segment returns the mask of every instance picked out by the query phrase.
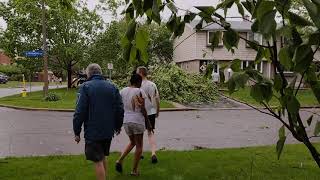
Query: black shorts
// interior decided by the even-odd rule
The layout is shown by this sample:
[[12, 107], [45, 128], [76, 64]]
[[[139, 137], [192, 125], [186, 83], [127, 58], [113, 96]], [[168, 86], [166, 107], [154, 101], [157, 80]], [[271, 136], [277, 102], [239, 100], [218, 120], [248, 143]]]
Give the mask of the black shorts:
[[86, 140], [85, 145], [85, 151], [86, 159], [91, 161], [96, 162], [102, 161], [105, 157], [105, 156], [109, 156], [110, 147], [111, 143], [111, 139], [108, 139], [104, 140], [94, 141]]
[[[155, 124], [156, 116], [155, 114], [151, 115], [148, 115], [148, 118], [151, 124], [152, 130], [156, 129], [155, 128]], [[148, 127], [146, 124], [146, 129]]]

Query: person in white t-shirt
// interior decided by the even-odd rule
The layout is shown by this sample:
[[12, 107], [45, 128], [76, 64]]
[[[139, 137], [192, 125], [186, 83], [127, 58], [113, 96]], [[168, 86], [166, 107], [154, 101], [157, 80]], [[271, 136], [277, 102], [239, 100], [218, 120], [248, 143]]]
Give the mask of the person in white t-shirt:
[[[145, 100], [145, 105], [148, 116], [148, 118], [151, 124], [152, 130], [156, 129], [155, 128], [155, 121], [157, 117], [158, 119], [160, 107], [160, 98], [158, 90], [156, 84], [151, 81], [147, 79], [148, 72], [146, 67], [141, 66], [137, 68], [137, 72], [142, 78], [142, 82], [141, 89], [143, 89], [146, 94], [147, 98]], [[158, 160], [156, 154], [156, 145], [154, 133], [153, 131], [148, 131], [148, 137], [149, 143], [151, 147], [152, 156], [151, 157], [151, 162], [154, 164], [158, 162]]]
[[151, 131], [152, 131], [150, 123], [148, 119], [144, 101], [147, 98], [146, 95], [142, 89], [140, 89], [142, 81], [141, 75], [136, 74], [132, 74], [130, 81], [130, 86], [125, 88], [120, 91], [120, 95], [121, 95], [124, 107], [124, 123], [123, 125], [126, 132], [130, 139], [130, 143], [129, 143], [116, 163], [116, 170], [121, 173], [123, 172], [122, 165], [123, 161], [125, 158], [131, 151], [134, 147], [136, 147], [134, 159], [134, 163], [133, 168], [131, 175], [135, 176], [139, 175], [138, 167], [141, 157], [143, 149], [143, 135], [146, 127]]

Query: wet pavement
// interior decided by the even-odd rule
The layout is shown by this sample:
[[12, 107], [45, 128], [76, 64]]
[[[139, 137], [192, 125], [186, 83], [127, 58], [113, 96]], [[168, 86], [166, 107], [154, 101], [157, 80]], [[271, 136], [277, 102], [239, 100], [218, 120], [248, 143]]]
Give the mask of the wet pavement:
[[[197, 148], [212, 148], [243, 147], [250, 146], [267, 145], [276, 143], [278, 135], [277, 132], [281, 125], [277, 120], [253, 110], [213, 110], [209, 111], [168, 112], [162, 112], [157, 122], [157, 129], [156, 133], [158, 142], [158, 149], [191, 150]], [[82, 154], [84, 145], [83, 141], [78, 145], [73, 142], [72, 122], [72, 113], [56, 112], [23, 111], [4, 108], [0, 108], [0, 157], [13, 156], [48, 155], [73, 154]], [[123, 149], [128, 141], [128, 139], [123, 131], [121, 135], [115, 138], [112, 145], [112, 151], [119, 151]], [[309, 118], [309, 112], [302, 113], [304, 119]], [[289, 137], [288, 142], [291, 143], [295, 142]], [[145, 142], [145, 148], [148, 149], [148, 144]]]

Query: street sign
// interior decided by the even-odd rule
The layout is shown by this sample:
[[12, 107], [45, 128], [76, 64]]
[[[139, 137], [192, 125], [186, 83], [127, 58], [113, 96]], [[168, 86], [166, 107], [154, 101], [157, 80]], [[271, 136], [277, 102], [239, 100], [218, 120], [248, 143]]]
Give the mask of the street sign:
[[35, 51], [26, 51], [24, 54], [26, 57], [33, 58], [43, 57], [43, 50], [37, 50]]
[[107, 67], [108, 65], [108, 70], [113, 70], [113, 64], [112, 63], [108, 63]]

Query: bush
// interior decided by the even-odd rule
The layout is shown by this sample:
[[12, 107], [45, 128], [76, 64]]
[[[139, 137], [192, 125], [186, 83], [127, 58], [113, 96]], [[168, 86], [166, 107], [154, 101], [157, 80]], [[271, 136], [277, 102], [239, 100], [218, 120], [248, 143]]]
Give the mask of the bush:
[[193, 102], [197, 103], [206, 102], [214, 102], [217, 98], [217, 93], [218, 93], [216, 85], [211, 82], [211, 81], [200, 75], [189, 74], [184, 71], [176, 65], [171, 63], [157, 67], [152, 73], [152, 79], [157, 85], [160, 92], [161, 98], [166, 100], [173, 101], [181, 103], [189, 103]]
[[45, 101], [54, 102], [59, 101], [61, 99], [60, 96], [54, 93], [49, 93], [44, 99]]
[[23, 72], [22, 68], [19, 67], [15, 65], [0, 65], [0, 72], [5, 74], [9, 76], [9, 77], [13, 75], [21, 75], [23, 73], [22, 70]]

